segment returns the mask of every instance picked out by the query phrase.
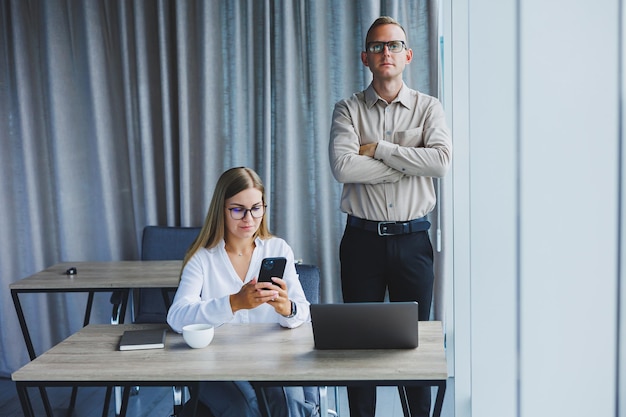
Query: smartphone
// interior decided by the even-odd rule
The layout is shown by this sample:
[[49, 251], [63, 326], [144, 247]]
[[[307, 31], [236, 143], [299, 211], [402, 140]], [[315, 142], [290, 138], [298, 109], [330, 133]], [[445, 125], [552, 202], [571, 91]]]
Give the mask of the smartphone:
[[260, 270], [258, 276], [258, 282], [268, 282], [273, 283], [271, 277], [283, 278], [283, 276], [286, 264], [286, 258], [282, 257], [271, 257], [263, 259], [261, 265]]

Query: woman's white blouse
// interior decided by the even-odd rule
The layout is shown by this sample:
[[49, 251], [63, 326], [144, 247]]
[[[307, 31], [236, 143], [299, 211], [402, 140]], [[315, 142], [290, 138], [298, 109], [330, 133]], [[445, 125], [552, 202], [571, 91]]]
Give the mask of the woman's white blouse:
[[195, 323], [206, 323], [218, 326], [224, 323], [278, 323], [284, 327], [294, 328], [310, 320], [309, 303], [306, 299], [295, 268], [293, 251], [283, 239], [273, 237], [267, 240], [255, 239], [256, 244], [245, 279], [246, 283], [257, 277], [262, 259], [269, 257], [285, 257], [287, 262], [283, 278], [287, 285], [289, 298], [297, 304], [297, 314], [291, 318], [287, 318], [277, 313], [271, 305], [265, 303], [251, 310], [240, 310], [233, 314], [229, 298], [231, 294], [238, 293], [244, 284], [235, 271], [226, 253], [224, 241], [210, 249], [200, 248], [188, 262], [182, 272], [180, 283], [167, 316], [167, 322], [176, 332], [181, 332], [184, 325]]

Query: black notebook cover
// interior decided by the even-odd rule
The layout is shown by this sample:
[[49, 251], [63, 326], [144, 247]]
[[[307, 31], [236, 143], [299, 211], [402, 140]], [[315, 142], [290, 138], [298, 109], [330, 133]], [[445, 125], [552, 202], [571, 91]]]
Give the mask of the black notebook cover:
[[128, 350], [149, 349], [164, 348], [165, 341], [166, 329], [146, 329], [142, 330], [128, 330], [123, 333], [120, 342], [119, 350]]

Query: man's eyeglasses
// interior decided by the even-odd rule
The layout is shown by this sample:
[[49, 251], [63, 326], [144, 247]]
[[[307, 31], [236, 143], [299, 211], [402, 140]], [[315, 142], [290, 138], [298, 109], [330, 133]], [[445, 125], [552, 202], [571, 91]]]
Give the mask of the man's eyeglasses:
[[378, 54], [383, 52], [385, 46], [387, 46], [388, 50], [393, 53], [399, 53], [406, 48], [405, 42], [401, 40], [396, 40], [392, 41], [385, 42], [379, 41], [369, 42], [366, 47], [367, 52], [374, 53]]
[[266, 205], [258, 205], [248, 209], [241, 207], [237, 207], [227, 208], [230, 212], [231, 218], [235, 220], [241, 220], [246, 217], [248, 212], [250, 212], [251, 216], [256, 219], [263, 217], [265, 210]]

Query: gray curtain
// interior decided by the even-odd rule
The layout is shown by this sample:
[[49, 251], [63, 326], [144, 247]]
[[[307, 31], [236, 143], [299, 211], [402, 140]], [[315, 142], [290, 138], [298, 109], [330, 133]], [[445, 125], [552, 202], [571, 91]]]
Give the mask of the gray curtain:
[[[29, 360], [8, 288], [10, 283], [61, 261], [139, 260], [141, 231], [145, 225], [201, 226], [217, 177], [228, 167], [246, 165], [258, 171], [267, 185], [271, 231], [289, 241], [298, 259], [321, 266], [323, 302], [340, 301], [338, 247], [346, 218], [339, 210], [340, 187], [331, 176], [326, 154], [333, 103], [369, 85], [371, 75], [358, 59], [367, 28], [378, 15], [394, 15], [405, 27], [416, 58], [407, 69], [405, 81], [412, 87], [437, 96], [437, 3], [429, 0], [364, 1], [326, 0], [305, 1], [253, 0], [194, 1], [140, 0], [0, 0], [0, 276], [1, 294], [0, 323], [0, 375], [6, 376]], [[42, 352], [81, 327], [86, 294], [28, 295], [21, 297], [37, 353]], [[108, 294], [97, 294], [92, 322], [107, 322], [110, 312]]]

